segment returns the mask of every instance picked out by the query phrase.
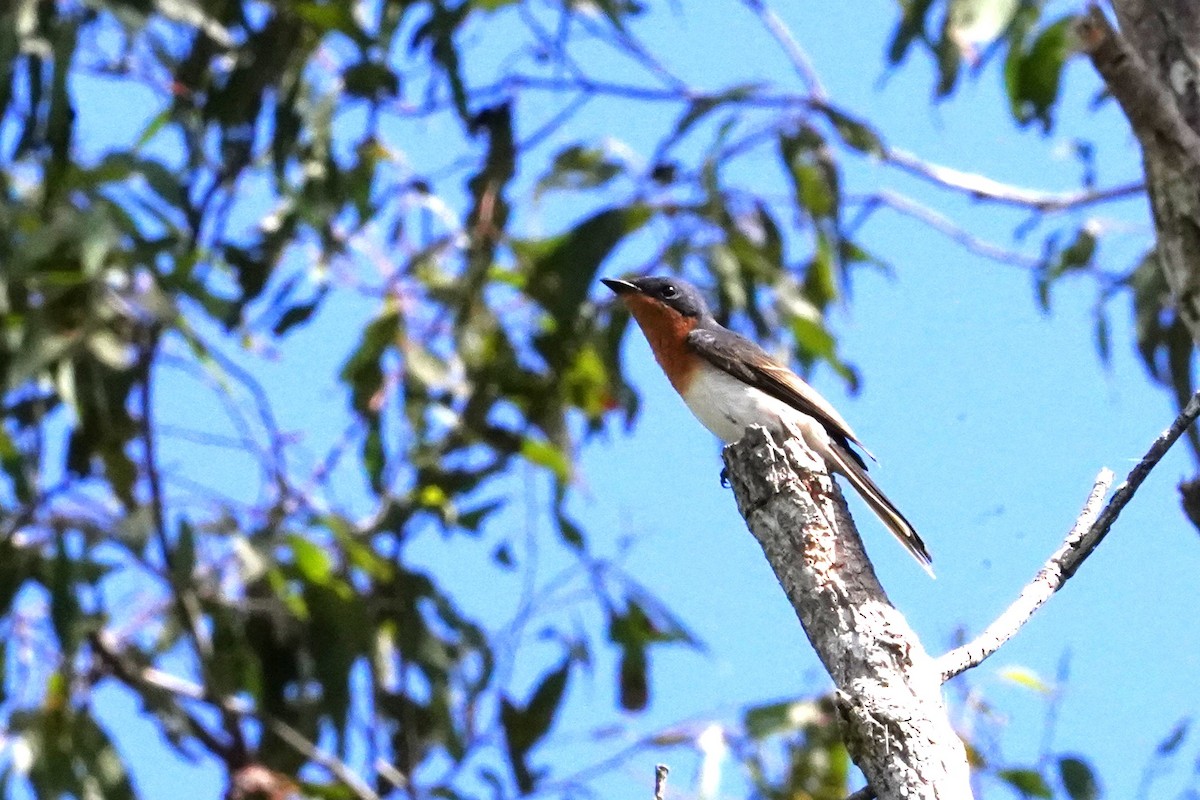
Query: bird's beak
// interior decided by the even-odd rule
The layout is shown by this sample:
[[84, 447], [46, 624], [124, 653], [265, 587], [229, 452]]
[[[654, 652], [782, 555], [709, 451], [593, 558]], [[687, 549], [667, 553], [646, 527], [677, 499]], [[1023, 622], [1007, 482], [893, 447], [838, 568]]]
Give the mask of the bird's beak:
[[601, 282], [613, 291], [616, 295], [622, 295], [640, 292], [639, 288], [633, 283], [629, 281], [618, 279], [601, 279]]

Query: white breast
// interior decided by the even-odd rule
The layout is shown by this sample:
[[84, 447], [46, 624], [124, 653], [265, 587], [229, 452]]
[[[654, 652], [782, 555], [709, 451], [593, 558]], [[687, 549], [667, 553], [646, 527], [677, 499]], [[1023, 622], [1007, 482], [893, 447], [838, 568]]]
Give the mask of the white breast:
[[695, 376], [683, 398], [688, 407], [704, 426], [723, 441], [729, 443], [740, 440], [749, 426], [757, 424], [778, 431], [785, 419], [800, 428], [808, 445], [822, 455], [827, 448], [828, 436], [823, 427], [813, 418], [714, 367], [704, 366]]

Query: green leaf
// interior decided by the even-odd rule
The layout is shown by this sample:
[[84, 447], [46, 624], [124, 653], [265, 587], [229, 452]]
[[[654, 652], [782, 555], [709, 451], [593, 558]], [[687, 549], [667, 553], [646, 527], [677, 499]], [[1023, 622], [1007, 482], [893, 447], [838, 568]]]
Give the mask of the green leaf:
[[779, 153], [793, 183], [797, 207], [815, 219], [836, 218], [840, 210], [840, 181], [838, 167], [826, 149], [824, 139], [813, 128], [806, 128], [795, 134], [781, 134], [779, 138]]
[[926, 18], [934, 5], [933, 0], [910, 0], [901, 4], [903, 13], [893, 33], [887, 52], [887, 60], [890, 66], [896, 66], [905, 59], [911, 46], [918, 41], [928, 41]]
[[33, 498], [33, 485], [29, 468], [23, 455], [5, 429], [0, 426], [0, 467], [8, 477], [12, 485], [14, 494], [19, 502], [27, 503]]
[[743, 725], [751, 738], [761, 740], [778, 734], [792, 732], [800, 729], [821, 713], [817, 704], [810, 700], [790, 700], [747, 708], [743, 716]]
[[882, 156], [886, 149], [881, 136], [873, 126], [861, 119], [850, 115], [831, 106], [825, 105], [819, 109], [827, 118], [833, 126], [838, 135], [847, 146], [859, 152], [875, 156]]
[[454, 39], [458, 29], [466, 19], [472, 7], [469, 2], [462, 2], [450, 8], [443, 0], [434, 0], [431, 4], [431, 13], [429, 19], [415, 30], [410, 43], [410, 51], [414, 51], [428, 43], [431, 58], [449, 84], [456, 111], [465, 123], [471, 119], [466, 86], [461, 72], [458, 46]]
[[549, 732], [564, 697], [573, 658], [568, 655], [557, 668], [544, 675], [526, 706], [521, 707], [506, 697], [501, 698], [500, 717], [510, 761], [521, 794], [530, 794], [535, 790], [540, 774], [529, 767], [527, 757], [531, 749]]
[[309, 646], [314, 672], [320, 686], [323, 709], [333, 720], [339, 735], [344, 737], [348, 721], [351, 702], [351, 677], [355, 662], [369, 651], [371, 635], [368, 612], [362, 600], [349, 585], [338, 578], [319, 583], [310, 581], [305, 584], [303, 595], [308, 610]]
[[1066, 756], [1059, 759], [1058, 765], [1060, 777], [1069, 797], [1073, 800], [1097, 800], [1100, 796], [1100, 789], [1094, 773], [1089, 764], [1080, 758], [1071, 756]]
[[558, 189], [575, 190], [589, 189], [604, 186], [623, 171], [623, 164], [610, 158], [603, 149], [576, 144], [567, 147], [557, 153], [545, 175], [539, 180], [534, 192], [535, 198], [539, 198], [549, 191]]
[[332, 579], [334, 565], [332, 557], [319, 545], [297, 534], [292, 534], [287, 537], [293, 556], [295, 564], [302, 578], [309, 584], [320, 586], [327, 586]]
[[690, 131], [693, 127], [714, 111], [728, 104], [738, 104], [762, 90], [764, 85], [757, 83], [736, 85], [717, 94], [703, 96], [691, 101], [677, 122], [673, 130], [659, 146], [659, 155], [663, 154]]
[[372, 38], [365, 33], [356, 21], [351, 5], [342, 3], [314, 2], [300, 2], [293, 5], [293, 12], [306, 22], [324, 31], [337, 31], [346, 35], [361, 46], [370, 46], [373, 42]]
[[1026, 798], [1044, 798], [1048, 800], [1053, 797], [1052, 791], [1043, 777], [1036, 769], [1003, 769], [996, 774], [998, 778], [1008, 784]]
[[51, 595], [50, 612], [52, 626], [62, 648], [65, 653], [72, 654], [77, 650], [82, 640], [81, 624], [83, 612], [76, 594], [74, 560], [68, 552], [65, 536], [60, 531], [56, 536], [56, 548], [54, 560], [50, 565], [50, 574], [46, 583]]
[[1027, 51], [1020, 53], [1015, 42], [1006, 65], [1006, 85], [1013, 117], [1022, 126], [1036, 120], [1040, 122], [1044, 133], [1049, 133], [1053, 124], [1052, 113], [1060, 92], [1061, 76], [1066, 59], [1069, 54], [1071, 29], [1075, 19], [1073, 15], [1067, 15], [1045, 27], [1038, 35]]
[[560, 448], [547, 441], [526, 437], [521, 444], [520, 455], [531, 463], [549, 470], [561, 481], [569, 480], [571, 468], [570, 456]]
[[103, 798], [107, 800], [134, 800], [136, 795], [124, 762], [108, 734], [95, 719], [85, 712], [79, 712], [74, 715], [72, 753], [81, 763], [81, 796]]
[[401, 334], [401, 318], [399, 309], [389, 303], [382, 312], [365, 327], [358, 347], [351, 354], [340, 373], [341, 380], [351, 389], [351, 405], [358, 414], [365, 417], [377, 417], [380, 411], [373, 405], [377, 395], [383, 387], [384, 377], [380, 361], [386, 352], [395, 346]]
[[[196, 548], [196, 540], [194, 528], [186, 519], [182, 519], [179, 523], [176, 541], [171, 555], [172, 573], [172, 578], [175, 587], [186, 587], [191, 586], [195, 570], [198, 562]], [[132, 513], [136, 514], [140, 509]]]
[[525, 292], [549, 312], [560, 330], [570, 330], [595, 282], [595, 277], [603, 261], [623, 239], [646, 224], [652, 216], [652, 209], [643, 203], [628, 206], [605, 209], [584, 220], [569, 232], [550, 239], [514, 242], [513, 249], [528, 271]]
[[1112, 367], [1112, 334], [1107, 313], [1103, 305], [1097, 305], [1094, 314], [1094, 338], [1097, 352], [1102, 364], [1106, 367]]
[[379, 101], [398, 97], [400, 90], [400, 79], [387, 65], [367, 61], [363, 61], [348, 67], [344, 70], [342, 76], [346, 92], [352, 96], [368, 100]]
[[306, 324], [312, 317], [329, 291], [323, 287], [312, 300], [291, 305], [284, 310], [272, 327], [272, 333], [276, 336], [281, 336], [296, 327]]
[[618, 667], [618, 697], [621, 708], [626, 711], [637, 712], [645, 710], [649, 703], [650, 695], [649, 662], [647, 648], [643, 647], [626, 647], [622, 649]]
[[[544, 675], [525, 706], [521, 707], [504, 697], [501, 712], [501, 719], [509, 752], [515, 767], [519, 761], [523, 766], [526, 754], [549, 732], [564, 696], [573, 660], [568, 656], [554, 669]], [[523, 785], [522, 791], [526, 793], [530, 790]], [[532, 777], [531, 773], [526, 772], [527, 776]]]

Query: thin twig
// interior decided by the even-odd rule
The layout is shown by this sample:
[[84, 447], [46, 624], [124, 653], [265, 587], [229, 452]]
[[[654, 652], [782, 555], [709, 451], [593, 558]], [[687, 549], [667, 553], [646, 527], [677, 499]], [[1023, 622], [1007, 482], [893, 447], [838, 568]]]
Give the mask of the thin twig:
[[1144, 181], [1135, 181], [1111, 187], [1058, 192], [1033, 189], [1007, 184], [985, 176], [960, 170], [926, 161], [903, 149], [889, 148], [883, 152], [883, 162], [946, 189], [963, 193], [974, 199], [1025, 208], [1048, 213], [1065, 211], [1139, 195], [1145, 192]]
[[[665, 88], [605, 81], [587, 77], [550, 78], [524, 74], [514, 74], [505, 78], [495, 87], [481, 87], [480, 93], [505, 93], [515, 89], [523, 89], [553, 92], [577, 91], [647, 102], [686, 103], [709, 100], [719, 100], [726, 96], [723, 92], [698, 91], [686, 88]], [[746, 106], [773, 108], [809, 108], [818, 105], [810, 95], [793, 93], [764, 93], [753, 93], [739, 99], [739, 103]]]
[[1064, 542], [1023, 589], [1017, 599], [976, 638], [942, 656], [939, 662], [943, 682], [980, 663], [1016, 634], [1029, 619], [1061, 586], [1064, 580], [1062, 565], [1068, 554], [1079, 545], [1084, 535], [1095, 523], [1100, 513], [1105, 496], [1115, 476], [1106, 467], [1098, 475], [1083, 507]]
[[811, 61], [806, 52], [795, 38], [791, 30], [775, 11], [760, 0], [743, 0], [744, 4], [757, 16], [762, 24], [782, 48], [811, 95], [814, 101], [824, 102], [828, 96]]
[[1185, 407], [1169, 428], [1160, 435], [1101, 510], [1102, 500], [1113, 478], [1112, 472], [1106, 468], [1100, 472], [1081, 513], [1060, 548], [1052, 555], [1030, 583], [1025, 586], [1017, 600], [974, 640], [943, 655], [938, 661], [943, 682], [979, 664], [1013, 636], [1046, 601], [1065, 584], [1108, 533], [1118, 517], [1150, 472], [1182, 434], [1200, 415], [1200, 391], [1190, 397]]
[[[176, 556], [169, 536], [165, 508], [165, 499], [156, 451], [157, 435], [153, 421], [152, 372], [157, 350], [157, 331], [147, 330], [141, 356], [141, 418], [139, 422], [139, 437], [142, 443], [145, 473], [150, 495], [150, 505], [156, 539], [162, 552], [166, 582], [170, 589], [179, 620], [194, 646], [201, 671], [207, 682], [212, 656], [212, 644], [201, 622], [202, 613], [190, 584], [191, 576], [180, 576]], [[222, 710], [223, 723], [235, 754], [244, 754], [247, 746], [240, 726], [234, 714]]]
[[[92, 650], [111, 675], [140, 694], [145, 693], [147, 686], [173, 695], [196, 699], [203, 694], [203, 690], [198, 686], [163, 675], [156, 670], [139, 668], [116, 650], [110, 632], [102, 631], [91, 635], [90, 640]], [[238, 767], [234, 750], [228, 743], [222, 741], [192, 714], [176, 704], [175, 709], [186, 722], [189, 732], [210, 752], [222, 760], [232, 770]], [[149, 673], [155, 673], [154, 679], [150, 679]], [[180, 688], [179, 684], [185, 684], [184, 689]], [[158, 680], [164, 677], [171, 680]]]
[[[310, 761], [324, 768], [359, 800], [380, 800], [379, 796], [344, 762], [319, 748], [288, 724], [268, 714], [255, 712], [247, 703], [233, 698], [225, 699], [215, 698], [201, 686], [153, 668], [139, 666], [118, 651], [106, 633], [101, 631], [90, 638], [93, 650], [116, 678], [133, 690], [142, 693], [148, 688], [165, 692], [174, 697], [209, 703], [218, 707], [224, 714], [255, 718], [277, 735], [287, 744]], [[234, 754], [185, 710], [179, 708], [191, 724], [192, 732], [210, 751], [224, 759], [231, 772], [243, 764], [232, 763]]]
[[1031, 270], [1041, 265], [1041, 260], [1023, 253], [1005, 248], [992, 242], [980, 238], [941, 213], [903, 195], [887, 189], [883, 189], [868, 197], [861, 199], [862, 209], [850, 226], [851, 230], [860, 225], [878, 208], [885, 207], [916, 220], [944, 235], [970, 252], [1001, 263], [1014, 264]]

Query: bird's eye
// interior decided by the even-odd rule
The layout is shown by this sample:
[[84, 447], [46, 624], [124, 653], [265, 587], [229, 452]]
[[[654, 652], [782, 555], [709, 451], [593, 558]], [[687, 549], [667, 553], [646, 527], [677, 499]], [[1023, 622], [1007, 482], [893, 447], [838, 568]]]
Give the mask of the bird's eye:
[[667, 284], [661, 289], [660, 294], [662, 298], [667, 300], [675, 298], [678, 294], [678, 291], [675, 286], [671, 284]]

